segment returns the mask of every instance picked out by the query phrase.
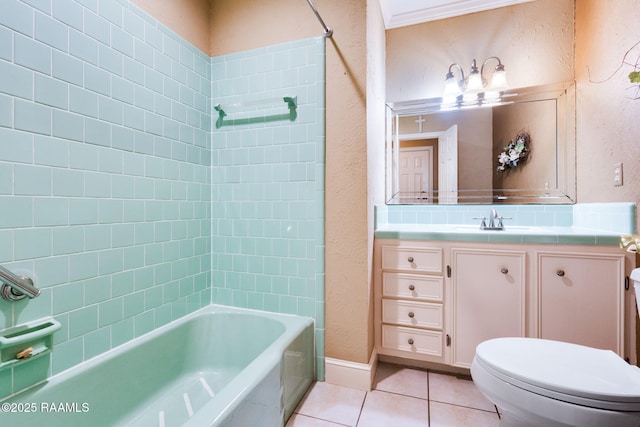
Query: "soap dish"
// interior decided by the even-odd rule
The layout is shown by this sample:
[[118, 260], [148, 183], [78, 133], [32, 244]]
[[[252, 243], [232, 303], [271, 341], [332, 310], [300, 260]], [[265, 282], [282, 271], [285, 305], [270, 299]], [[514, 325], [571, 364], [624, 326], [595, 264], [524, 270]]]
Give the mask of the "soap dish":
[[50, 352], [53, 346], [53, 333], [61, 328], [61, 324], [52, 317], [40, 319], [6, 329], [0, 331], [0, 370], [11, 366], [28, 361]]

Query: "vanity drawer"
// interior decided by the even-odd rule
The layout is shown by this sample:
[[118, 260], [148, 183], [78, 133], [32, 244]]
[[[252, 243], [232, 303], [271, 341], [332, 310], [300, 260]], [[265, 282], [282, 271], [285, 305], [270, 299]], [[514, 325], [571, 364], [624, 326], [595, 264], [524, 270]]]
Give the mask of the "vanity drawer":
[[442, 273], [442, 261], [443, 257], [441, 248], [427, 248], [396, 246], [382, 246], [382, 270], [401, 270], [421, 272], [438, 273]]
[[442, 304], [416, 302], [397, 300], [383, 299], [382, 304], [382, 322], [417, 327], [442, 329], [443, 325], [443, 308]]
[[385, 272], [383, 275], [383, 288], [382, 293], [383, 297], [396, 297], [408, 299], [426, 299], [436, 301], [443, 301], [443, 278], [440, 276], [427, 276], [410, 274], [394, 273]]
[[443, 355], [443, 336], [442, 332], [436, 331], [431, 331], [388, 325], [382, 325], [382, 347], [390, 349], [403, 351], [439, 357]]

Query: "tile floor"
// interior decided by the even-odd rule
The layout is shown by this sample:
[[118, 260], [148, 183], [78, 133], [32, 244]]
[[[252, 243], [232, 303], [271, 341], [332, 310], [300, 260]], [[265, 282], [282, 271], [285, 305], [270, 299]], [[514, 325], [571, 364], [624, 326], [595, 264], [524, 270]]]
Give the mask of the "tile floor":
[[484, 398], [476, 388], [472, 381], [454, 376], [384, 363], [379, 363], [374, 382], [374, 390], [366, 392], [321, 382], [314, 383], [294, 412], [286, 427], [419, 427], [468, 426], [481, 427], [499, 426], [499, 419], [494, 405]]

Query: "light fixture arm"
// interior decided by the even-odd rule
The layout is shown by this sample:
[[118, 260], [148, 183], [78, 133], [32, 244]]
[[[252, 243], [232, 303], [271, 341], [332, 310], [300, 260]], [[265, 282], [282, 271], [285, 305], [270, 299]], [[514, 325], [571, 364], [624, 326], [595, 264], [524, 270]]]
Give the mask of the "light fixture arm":
[[459, 87], [463, 90], [465, 85], [465, 77], [464, 72], [462, 68], [459, 64], [455, 63], [453, 63], [449, 66], [448, 70], [448, 74], [447, 72], [446, 79], [454, 78], [454, 75], [452, 70], [453, 66], [457, 68], [461, 76], [461, 78], [458, 82]]
[[[497, 60], [499, 64], [495, 67], [494, 71], [503, 71], [505, 70], [504, 66], [499, 58], [495, 56], [491, 56], [484, 60], [483, 64], [482, 64], [480, 72], [481, 76], [483, 76], [484, 70], [485, 65], [490, 61], [493, 60]], [[474, 61], [474, 66], [475, 64], [475, 59]]]

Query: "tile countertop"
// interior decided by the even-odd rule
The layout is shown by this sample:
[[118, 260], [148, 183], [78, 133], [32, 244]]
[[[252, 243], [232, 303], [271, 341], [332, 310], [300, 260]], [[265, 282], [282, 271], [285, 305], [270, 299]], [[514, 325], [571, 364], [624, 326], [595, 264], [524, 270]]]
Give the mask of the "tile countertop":
[[621, 233], [580, 227], [566, 226], [511, 226], [505, 225], [505, 230], [481, 230], [478, 225], [460, 224], [380, 224], [375, 231], [375, 238], [380, 239], [425, 240], [485, 242], [494, 243], [529, 243], [607, 245], [619, 245]]
[[[628, 202], [615, 202], [611, 203], [588, 203], [567, 205], [375, 205], [375, 239], [437, 240], [481, 242], [571, 244], [598, 245], [619, 245], [620, 236], [634, 234], [636, 230], [636, 204]], [[488, 217], [492, 209], [497, 209], [507, 220], [504, 230], [480, 230], [478, 217]]]

